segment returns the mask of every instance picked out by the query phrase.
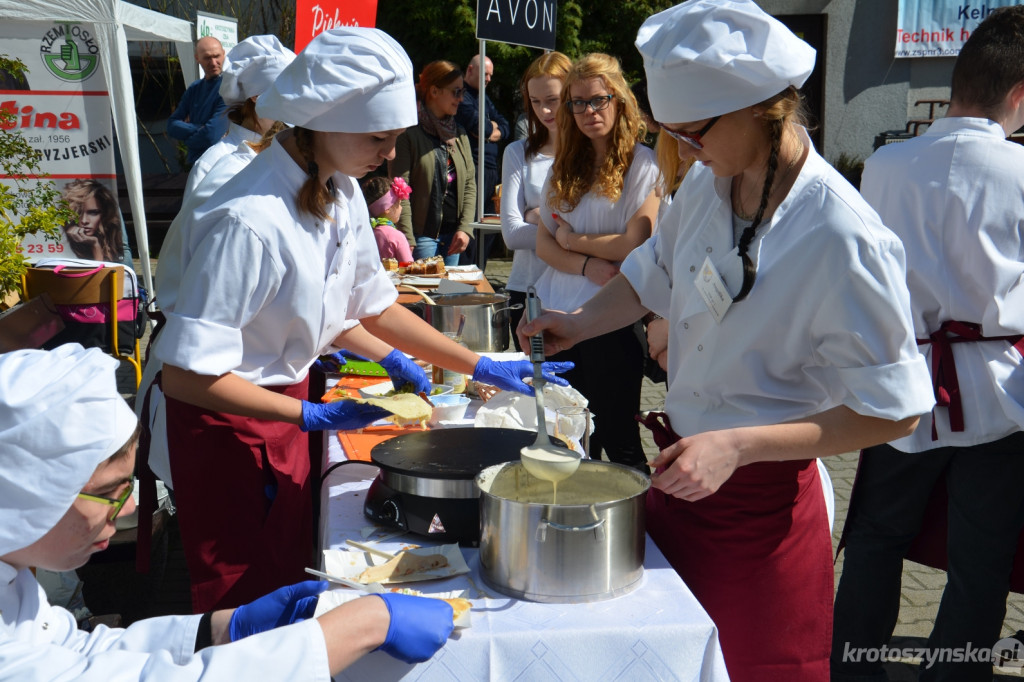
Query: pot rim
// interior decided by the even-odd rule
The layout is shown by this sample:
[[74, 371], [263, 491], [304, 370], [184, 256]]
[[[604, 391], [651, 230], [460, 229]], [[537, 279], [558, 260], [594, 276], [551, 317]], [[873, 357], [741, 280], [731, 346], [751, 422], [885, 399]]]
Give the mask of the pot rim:
[[651, 485], [650, 478], [630, 467], [612, 462], [585, 459], [581, 461], [581, 466], [619, 469], [621, 473], [635, 477], [641, 489], [632, 494], [612, 500], [598, 502], [575, 504], [556, 504], [515, 500], [492, 493], [480, 484], [488, 472], [510, 466], [522, 466], [521, 462], [513, 461], [492, 465], [482, 470], [473, 480], [480, 496], [492, 498], [501, 502], [526, 507], [556, 507], [562, 509], [603, 509], [611, 505], [618, 505], [644, 495], [649, 491]]

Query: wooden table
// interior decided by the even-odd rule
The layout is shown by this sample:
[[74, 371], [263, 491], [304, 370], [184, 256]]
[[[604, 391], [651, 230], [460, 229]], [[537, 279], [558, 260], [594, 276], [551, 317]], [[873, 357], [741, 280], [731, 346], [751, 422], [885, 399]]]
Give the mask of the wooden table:
[[[398, 303], [405, 305], [417, 304], [423, 302], [422, 298], [414, 292], [410, 292], [399, 285], [397, 288], [399, 293], [398, 298]], [[494, 293], [494, 289], [487, 280], [485, 276], [484, 278], [475, 282], [465, 282], [474, 286], [478, 292], [485, 293]], [[422, 289], [429, 295], [433, 293], [433, 289]]]

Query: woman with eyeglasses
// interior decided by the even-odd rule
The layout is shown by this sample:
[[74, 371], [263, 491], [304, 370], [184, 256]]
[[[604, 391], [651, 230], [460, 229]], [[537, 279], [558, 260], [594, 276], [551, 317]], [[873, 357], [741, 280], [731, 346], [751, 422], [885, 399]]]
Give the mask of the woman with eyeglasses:
[[[559, 146], [543, 196], [536, 247], [538, 257], [549, 266], [537, 280], [536, 291], [546, 309], [574, 311], [618, 273], [620, 262], [650, 236], [659, 203], [654, 190], [659, 176], [653, 151], [641, 144], [645, 130], [636, 101], [624, 79], [617, 59], [597, 52], [577, 60], [566, 76], [557, 117]], [[637, 320], [630, 320], [570, 349], [560, 348], [552, 358], [575, 361], [575, 368], [566, 379], [586, 397], [595, 416], [596, 429], [591, 439], [591, 457], [600, 458], [603, 451], [610, 461], [648, 471], [635, 416], [639, 409], [644, 353], [633, 323]]]
[[418, 125], [408, 128], [397, 140], [395, 158], [388, 164], [391, 177], [402, 177], [413, 189], [411, 197], [402, 201], [402, 213], [397, 226], [409, 240], [415, 260], [441, 255], [447, 265], [457, 265], [461, 254], [468, 247], [472, 233], [470, 226], [474, 218], [476, 197], [475, 168], [466, 131], [459, 126], [454, 118], [464, 90], [462, 71], [452, 62], [441, 60], [426, 65], [419, 75], [416, 86]]
[[600, 293], [571, 314], [549, 313], [522, 328], [522, 334], [545, 333], [547, 349], [560, 350], [655, 311], [669, 321], [668, 388], [664, 415], [648, 415], [660, 452], [647, 501], [647, 530], [716, 623], [731, 680], [740, 681], [828, 681], [833, 593], [832, 547], [826, 506], [815, 458], [849, 452], [909, 434], [933, 403], [929, 373], [913, 337], [902, 244], [850, 185], [816, 153], [801, 122], [799, 88], [814, 68], [815, 51], [750, 0], [692, 0], [647, 19], [636, 40], [644, 60], [653, 115], [676, 138], [680, 156], [695, 158], [655, 236], [631, 254]]
[[[558, 133], [557, 114], [562, 105], [561, 96], [564, 80], [572, 65], [571, 59], [559, 52], [549, 52], [533, 61], [521, 77], [520, 91], [527, 114], [527, 137], [507, 145], [502, 162], [503, 200], [501, 204], [502, 235], [507, 247], [514, 250], [512, 267], [506, 285], [513, 308], [510, 312], [511, 330], [516, 329], [523, 315], [527, 289], [535, 284], [547, 266], [536, 254], [537, 233], [540, 222], [540, 207], [543, 188], [558, 148]], [[516, 350], [521, 350], [517, 336], [513, 334]]]

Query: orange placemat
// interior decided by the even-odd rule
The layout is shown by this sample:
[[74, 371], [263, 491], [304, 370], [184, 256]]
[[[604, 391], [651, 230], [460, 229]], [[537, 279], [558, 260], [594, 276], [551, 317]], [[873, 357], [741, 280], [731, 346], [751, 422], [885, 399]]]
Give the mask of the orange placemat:
[[358, 389], [389, 381], [388, 377], [382, 377], [351, 375], [342, 375], [334, 386], [328, 389], [326, 395], [335, 394], [335, 400], [345, 396], [337, 396], [336, 394], [343, 390], [350, 393], [349, 397], [356, 398], [363, 397], [358, 393]]
[[349, 460], [371, 461], [370, 453], [373, 447], [380, 443], [396, 436], [403, 435], [420, 430], [420, 426], [402, 428], [391, 426], [366, 427], [360, 431], [341, 431], [336, 434]]

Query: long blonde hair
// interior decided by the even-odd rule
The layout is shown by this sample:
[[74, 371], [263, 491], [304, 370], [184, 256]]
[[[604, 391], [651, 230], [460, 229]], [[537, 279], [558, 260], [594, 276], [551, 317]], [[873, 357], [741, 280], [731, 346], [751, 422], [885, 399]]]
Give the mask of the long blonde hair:
[[[633, 159], [635, 145], [642, 139], [646, 131], [635, 97], [626, 83], [618, 59], [603, 53], [590, 53], [575, 62], [566, 77], [562, 92], [561, 103], [557, 116], [559, 135], [559, 150], [552, 168], [551, 190], [548, 199], [552, 206], [567, 212], [573, 210], [591, 189], [612, 202], [617, 202], [621, 195], [625, 176]], [[616, 120], [606, 154], [600, 166], [595, 169], [595, 153], [592, 143], [577, 126], [574, 115], [568, 108], [571, 86], [592, 78], [600, 78], [617, 104]]]
[[571, 60], [565, 55], [559, 52], [550, 52], [539, 57], [531, 63], [523, 75], [520, 82], [520, 90], [528, 124], [528, 129], [525, 147], [525, 152], [527, 156], [535, 152], [546, 144], [550, 133], [537, 116], [530, 101], [530, 97], [528, 87], [529, 81], [535, 78], [548, 77], [556, 78], [564, 84], [567, 76], [572, 66]]

